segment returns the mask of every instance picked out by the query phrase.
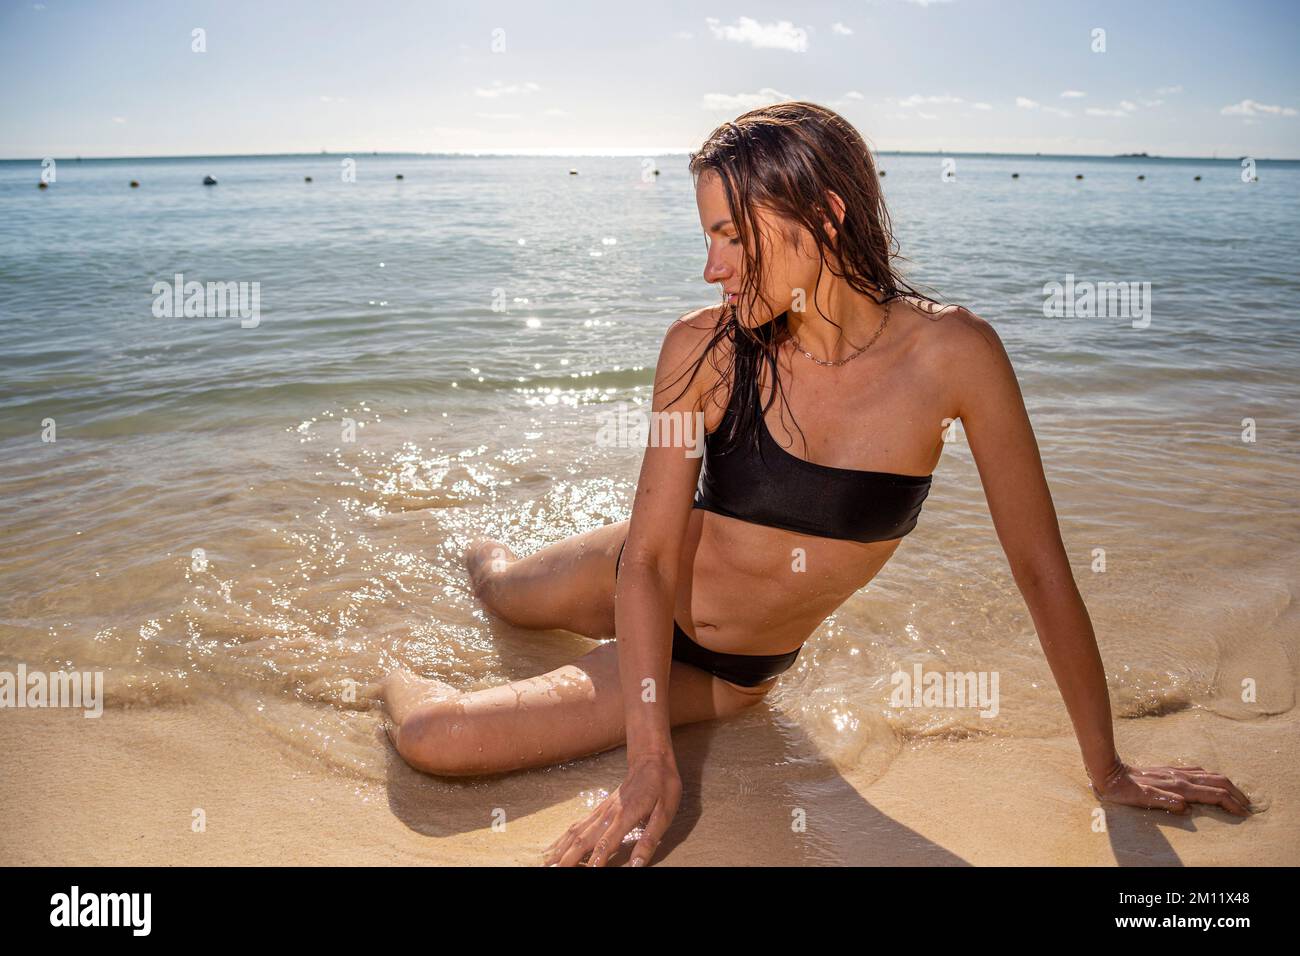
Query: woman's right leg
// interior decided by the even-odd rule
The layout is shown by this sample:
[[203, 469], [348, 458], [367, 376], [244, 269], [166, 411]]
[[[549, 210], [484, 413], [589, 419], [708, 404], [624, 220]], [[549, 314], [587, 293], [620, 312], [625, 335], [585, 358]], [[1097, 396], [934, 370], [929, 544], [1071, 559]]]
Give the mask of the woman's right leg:
[[[624, 706], [616, 642], [610, 641], [569, 664], [542, 675], [472, 692], [458, 692], [441, 682], [425, 681], [405, 671], [393, 671], [383, 683], [388, 732], [401, 757], [415, 769], [436, 775], [459, 776], [496, 773], [546, 766], [609, 750], [625, 742]], [[690, 665], [673, 660], [669, 678], [669, 714], [671, 727], [734, 715], [758, 703], [774, 683], [745, 691]]]

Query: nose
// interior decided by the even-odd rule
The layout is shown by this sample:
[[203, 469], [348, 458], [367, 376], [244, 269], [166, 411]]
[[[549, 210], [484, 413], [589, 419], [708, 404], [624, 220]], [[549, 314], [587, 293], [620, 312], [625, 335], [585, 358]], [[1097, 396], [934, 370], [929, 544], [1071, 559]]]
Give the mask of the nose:
[[703, 276], [705, 283], [716, 283], [724, 281], [732, 275], [731, 265], [726, 261], [721, 252], [722, 243], [714, 243], [708, 249], [705, 266], [703, 272]]

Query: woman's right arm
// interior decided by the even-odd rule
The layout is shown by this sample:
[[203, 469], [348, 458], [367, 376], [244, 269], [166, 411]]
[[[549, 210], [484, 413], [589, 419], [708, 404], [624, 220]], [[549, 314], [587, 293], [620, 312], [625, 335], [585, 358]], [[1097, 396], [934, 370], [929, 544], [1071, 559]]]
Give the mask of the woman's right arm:
[[704, 434], [701, 404], [708, 366], [687, 386], [688, 368], [707, 340], [705, 321], [688, 317], [675, 322], [666, 333], [657, 364], [649, 436], [633, 502], [627, 540], [615, 589], [615, 623], [624, 700], [628, 761], [653, 753], [672, 753], [667, 691], [681, 546], [687, 530], [700, 469]]
[[712, 370], [706, 361], [690, 383], [690, 368], [712, 335], [714, 310], [708, 309], [684, 316], [669, 327], [659, 353], [647, 440], [615, 590], [615, 629], [625, 716], [628, 768], [625, 783], [555, 845], [561, 862], [576, 863], [591, 850], [590, 866], [601, 866], [619, 848], [625, 835], [645, 820], [646, 827], [632, 854], [630, 865], [644, 865], [650, 858], [676, 812], [682, 789], [672, 749], [668, 686], [680, 550], [689, 524], [695, 489], [701, 466], [704, 435], [702, 403]]

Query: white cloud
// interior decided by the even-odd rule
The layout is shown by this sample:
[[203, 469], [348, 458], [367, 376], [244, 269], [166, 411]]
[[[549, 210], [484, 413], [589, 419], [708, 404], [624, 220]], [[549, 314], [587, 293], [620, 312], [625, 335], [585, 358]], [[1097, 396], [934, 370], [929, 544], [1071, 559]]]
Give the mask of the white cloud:
[[476, 116], [486, 119], [499, 120], [516, 120], [522, 118], [522, 114], [516, 113], [477, 113]]
[[866, 98], [861, 92], [854, 90], [846, 92], [842, 97], [827, 101], [826, 105], [833, 109], [842, 109], [847, 106], [853, 105], [862, 101]]
[[851, 28], [840, 22], [832, 23], [832, 32], [841, 35], [852, 35], [854, 31]]
[[1018, 108], [1030, 110], [1041, 110], [1045, 112], [1064, 117], [1069, 117], [1073, 114], [1068, 110], [1059, 107], [1051, 106], [1045, 106], [1034, 100], [1023, 96], [1017, 96], [1015, 101]]
[[1156, 94], [1161, 96], [1166, 95], [1170, 95], [1180, 93], [1184, 90], [1181, 85], [1171, 86], [1161, 87], [1156, 90]]
[[749, 17], [742, 17], [733, 25], [723, 25], [716, 17], [705, 18], [714, 37], [732, 42], [747, 44], [756, 49], [780, 49], [801, 53], [807, 50], [807, 32], [787, 20], [763, 24]]
[[530, 94], [538, 91], [542, 88], [534, 82], [504, 84], [497, 80], [491, 88], [476, 88], [474, 92], [480, 97], [493, 98], [509, 95], [524, 94]]
[[909, 0], [909, 2], [922, 7], [927, 7], [935, 4], [952, 2], [952, 0]]
[[1063, 98], [1083, 98], [1087, 96], [1086, 92], [1075, 90], [1065, 90], [1059, 95]]
[[[1084, 111], [1086, 115], [1101, 117], [1126, 117], [1138, 111], [1138, 104], [1128, 100], [1121, 100], [1116, 108], [1089, 107]], [[1159, 105], [1164, 101], [1160, 100], [1153, 101], [1143, 100], [1139, 102], [1144, 106], [1152, 106]]]
[[898, 106], [906, 108], [913, 107], [924, 103], [937, 104], [956, 104], [964, 102], [962, 98], [945, 94], [943, 95], [913, 95], [896, 101]]
[[989, 111], [993, 109], [991, 105], [985, 102], [977, 102], [972, 105], [975, 110]]
[[694, 38], [694, 34], [689, 31], [680, 31], [675, 34], [676, 38], [684, 40], [689, 40]]
[[128, 121], [124, 117], [116, 116], [112, 118], [112, 122], [116, 124], [124, 124]]
[[558, 108], [549, 108], [543, 111], [542, 115], [560, 117], [572, 115], [568, 111]]
[[746, 110], [792, 99], [791, 97], [772, 88], [763, 88], [757, 92], [733, 94], [713, 93], [705, 94], [701, 102], [702, 108], [707, 110], [726, 111]]
[[1250, 99], [1244, 99], [1239, 103], [1227, 106], [1221, 109], [1221, 115], [1236, 115], [1250, 117], [1261, 115], [1277, 115], [1290, 117], [1298, 115], [1296, 108], [1263, 104]]

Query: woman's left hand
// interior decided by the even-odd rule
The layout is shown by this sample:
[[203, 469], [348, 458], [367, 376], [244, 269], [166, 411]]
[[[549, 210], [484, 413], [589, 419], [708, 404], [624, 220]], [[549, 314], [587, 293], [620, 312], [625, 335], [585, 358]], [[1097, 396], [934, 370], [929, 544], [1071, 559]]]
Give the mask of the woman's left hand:
[[1092, 789], [1098, 798], [1109, 802], [1166, 810], [1176, 813], [1186, 813], [1189, 803], [1202, 803], [1216, 805], [1237, 816], [1250, 816], [1250, 801], [1226, 776], [1197, 767], [1132, 767], [1122, 763], [1100, 785], [1093, 784]]

